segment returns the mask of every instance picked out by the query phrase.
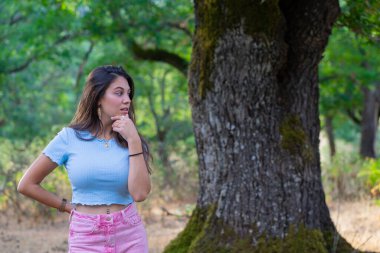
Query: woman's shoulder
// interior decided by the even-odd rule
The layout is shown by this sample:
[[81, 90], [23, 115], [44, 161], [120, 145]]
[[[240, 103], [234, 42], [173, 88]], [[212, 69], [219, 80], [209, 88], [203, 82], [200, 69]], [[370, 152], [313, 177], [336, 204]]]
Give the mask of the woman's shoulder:
[[66, 143], [70, 141], [71, 137], [72, 135], [73, 137], [74, 129], [64, 126], [66, 127], [62, 127], [58, 133], [56, 134], [56, 138], [59, 138], [61, 141], [62, 142]]
[[62, 127], [60, 131], [56, 134], [65, 140], [69, 140], [77, 135], [78, 130], [75, 130], [74, 128], [67, 126], [63, 126], [65, 127]]
[[62, 127], [62, 128], [58, 134], [59, 135], [61, 135], [63, 137], [68, 138], [74, 134], [75, 134], [75, 130], [73, 128], [66, 126], [64, 127]]
[[72, 127], [68, 126], [64, 127], [63, 127], [61, 131], [70, 139], [75, 138], [76, 140], [80, 139], [81, 140], [89, 140], [93, 137], [89, 130], [82, 130], [76, 129]]

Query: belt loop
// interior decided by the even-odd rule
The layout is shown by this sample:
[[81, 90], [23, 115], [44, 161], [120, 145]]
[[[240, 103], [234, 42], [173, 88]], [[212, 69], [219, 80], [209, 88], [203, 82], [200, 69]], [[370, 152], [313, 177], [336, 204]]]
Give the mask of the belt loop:
[[130, 210], [127, 211], [134, 213], [132, 214], [137, 214], [138, 212], [138, 210], [135, 202], [133, 202], [129, 205], [132, 205], [129, 207], [128, 205], [128, 209], [132, 209]]
[[123, 219], [123, 221], [127, 221], [127, 219], [126, 212], [127, 212], [126, 208], [124, 209], [122, 209], [121, 212]]

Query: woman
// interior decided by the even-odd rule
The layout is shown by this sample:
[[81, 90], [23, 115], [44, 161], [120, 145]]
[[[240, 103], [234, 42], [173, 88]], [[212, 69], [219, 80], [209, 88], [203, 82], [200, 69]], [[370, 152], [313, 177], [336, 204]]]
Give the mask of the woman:
[[[149, 151], [147, 144], [140, 136], [135, 126], [134, 112], [132, 102], [134, 91], [134, 84], [132, 78], [126, 73], [122, 67], [108, 66], [96, 67], [89, 75], [81, 99], [74, 117], [70, 125], [62, 129], [45, 148], [42, 153], [30, 166], [20, 181], [18, 187], [19, 192], [48, 206], [56, 208], [60, 211], [70, 213], [69, 238], [69, 252], [118, 252], [137, 253], [148, 252], [147, 236], [134, 202], [144, 201], [151, 190], [150, 177], [150, 168], [148, 163]], [[65, 165], [72, 188], [72, 203], [67, 203], [66, 199], [49, 192], [40, 186], [43, 179], [57, 167], [57, 165]]]

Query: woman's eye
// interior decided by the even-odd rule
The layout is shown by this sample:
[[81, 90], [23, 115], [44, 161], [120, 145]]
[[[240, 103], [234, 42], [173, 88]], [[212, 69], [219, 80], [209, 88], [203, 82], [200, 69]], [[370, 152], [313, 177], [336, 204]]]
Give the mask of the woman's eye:
[[116, 92], [115, 94], [119, 96], [123, 95], [122, 94], [122, 92]]

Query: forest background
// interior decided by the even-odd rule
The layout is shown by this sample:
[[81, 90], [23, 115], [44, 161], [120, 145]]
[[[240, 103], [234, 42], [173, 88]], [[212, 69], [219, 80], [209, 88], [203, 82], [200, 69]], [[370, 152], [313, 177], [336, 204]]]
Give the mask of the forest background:
[[[43, 0], [37, 1], [1, 1], [0, 7], [0, 206], [4, 220], [13, 219], [22, 224], [47, 218], [52, 221], [59, 220], [56, 211], [25, 198], [16, 192], [17, 183], [23, 173], [57, 132], [72, 120], [87, 74], [96, 66], [108, 64], [123, 65], [134, 79], [136, 84], [135, 106], [138, 129], [150, 144], [154, 158], [152, 179], [153, 189], [149, 200], [140, 205], [148, 217], [158, 206], [164, 215], [171, 214], [177, 218], [188, 217], [194, 208], [198, 189], [198, 165], [191, 119], [187, 82], [187, 66], [190, 61], [194, 28], [194, 16], [193, 3], [187, 0], [171, 1], [160, 0], [104, 1], [73, 1]], [[341, 201], [356, 202], [367, 198], [375, 206], [380, 204], [380, 160], [376, 158], [380, 145], [377, 133], [380, 113], [380, 53], [379, 38], [380, 34], [379, 1], [340, 1], [342, 14], [335, 25], [319, 69], [320, 92], [321, 148], [322, 176], [327, 202], [332, 205]], [[59, 167], [43, 183], [44, 187], [61, 196], [70, 196], [70, 187], [64, 167]], [[180, 203], [173, 211], [161, 208], [168, 203]]]

